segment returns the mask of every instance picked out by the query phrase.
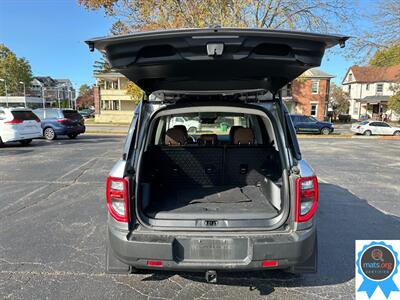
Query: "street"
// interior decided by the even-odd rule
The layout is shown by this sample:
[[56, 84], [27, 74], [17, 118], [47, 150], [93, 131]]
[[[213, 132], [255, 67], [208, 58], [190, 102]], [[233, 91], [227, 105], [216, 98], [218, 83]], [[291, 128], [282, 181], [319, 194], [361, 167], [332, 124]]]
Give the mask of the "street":
[[354, 298], [354, 240], [359, 239], [400, 239], [400, 233], [400, 141], [392, 140], [309, 138], [300, 140], [303, 156], [316, 170], [320, 183], [320, 199], [318, 211], [318, 227], [319, 261], [318, 274], [294, 275], [276, 271], [249, 273], [230, 273], [220, 274], [218, 284], [206, 284], [203, 273], [182, 273], [142, 271], [131, 275], [110, 275], [104, 273], [106, 220], [106, 206], [104, 194], [106, 176], [121, 153], [124, 137], [118, 136], [83, 135], [74, 140], [64, 139], [53, 141], [35, 140], [29, 148], [14, 144], [0, 148], [0, 234], [0, 298], [25, 299], [183, 299], [198, 298], [255, 299], [268, 296], [268, 299], [343, 299]]

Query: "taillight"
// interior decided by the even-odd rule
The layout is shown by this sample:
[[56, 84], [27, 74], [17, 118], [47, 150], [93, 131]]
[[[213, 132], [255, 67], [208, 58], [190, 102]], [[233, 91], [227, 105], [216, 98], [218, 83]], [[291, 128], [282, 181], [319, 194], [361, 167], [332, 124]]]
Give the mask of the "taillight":
[[358, 129], [362, 127], [359, 125], [355, 128]]
[[162, 261], [154, 260], [148, 260], [147, 262], [147, 266], [158, 267], [163, 267], [163, 263]]
[[12, 119], [14, 120], [4, 122], [4, 124], [19, 124], [23, 123], [23, 120], [19, 119]]
[[274, 267], [278, 266], [278, 261], [276, 260], [264, 260], [266, 261], [262, 261], [262, 267]]
[[60, 123], [66, 123], [70, 120], [63, 118], [65, 119], [58, 119], [57, 122]]
[[318, 197], [318, 185], [317, 176], [309, 177], [298, 178], [296, 181], [296, 216], [295, 218], [296, 222], [303, 222], [307, 221], [312, 218], [315, 213], [317, 207]]
[[107, 204], [109, 212], [114, 219], [120, 222], [129, 222], [129, 189], [128, 180], [124, 178], [118, 178], [109, 176], [107, 179], [106, 192]]
[[37, 123], [40, 123], [41, 121], [39, 117], [36, 117], [35, 120]]

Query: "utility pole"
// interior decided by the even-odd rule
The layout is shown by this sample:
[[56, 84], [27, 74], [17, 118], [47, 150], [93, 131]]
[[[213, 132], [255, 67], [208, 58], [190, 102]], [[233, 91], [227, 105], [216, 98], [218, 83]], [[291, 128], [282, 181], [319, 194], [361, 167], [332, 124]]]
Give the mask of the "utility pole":
[[25, 108], [27, 108], [26, 95], [26, 87], [24, 82], [22, 81], [18, 82], [23, 85], [24, 100]]
[[45, 103], [46, 102], [44, 94], [45, 87], [42, 86], [42, 96], [43, 108], [44, 110], [46, 106]]
[[7, 108], [9, 106], [8, 103], [8, 95], [7, 88], [7, 84], [5, 79], [0, 78], [0, 81], [3, 82], [4, 82], [5, 88], [6, 103]]
[[60, 103], [59, 88], [58, 86], [57, 88], [57, 94], [58, 106], [59, 110], [61, 108]]

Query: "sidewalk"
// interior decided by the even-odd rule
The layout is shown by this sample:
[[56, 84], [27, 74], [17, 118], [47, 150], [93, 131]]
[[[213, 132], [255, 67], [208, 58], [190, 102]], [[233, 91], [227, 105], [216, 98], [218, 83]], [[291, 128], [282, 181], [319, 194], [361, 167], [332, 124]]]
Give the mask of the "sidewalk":
[[112, 134], [127, 134], [127, 133], [129, 129], [129, 125], [108, 124], [107, 124], [86, 124], [86, 133], [93, 133]]

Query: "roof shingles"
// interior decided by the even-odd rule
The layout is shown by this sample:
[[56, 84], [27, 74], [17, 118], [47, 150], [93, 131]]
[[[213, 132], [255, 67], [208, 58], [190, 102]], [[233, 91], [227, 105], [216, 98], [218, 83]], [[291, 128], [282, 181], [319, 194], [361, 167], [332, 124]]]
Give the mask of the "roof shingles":
[[350, 67], [349, 71], [352, 71], [355, 82], [369, 83], [380, 82], [396, 82], [400, 81], [400, 65], [394, 65], [396, 66], [384, 67], [367, 66], [363, 67], [359, 66], [354, 66]]

